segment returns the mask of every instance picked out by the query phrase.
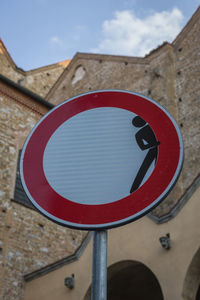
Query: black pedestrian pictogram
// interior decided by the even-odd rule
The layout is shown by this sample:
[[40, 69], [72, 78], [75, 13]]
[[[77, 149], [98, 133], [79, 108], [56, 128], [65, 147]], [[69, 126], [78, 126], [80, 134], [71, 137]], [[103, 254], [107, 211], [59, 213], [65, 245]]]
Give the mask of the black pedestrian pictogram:
[[137, 116], [133, 118], [132, 122], [133, 126], [141, 128], [135, 135], [135, 138], [138, 145], [142, 151], [149, 149], [145, 158], [135, 178], [131, 188], [130, 193], [132, 193], [138, 189], [142, 182], [145, 176], [153, 161], [156, 163], [157, 159], [158, 151], [158, 147], [160, 143], [161, 142], [157, 141], [156, 137], [151, 127], [147, 124], [146, 125], [146, 121], [139, 116]]

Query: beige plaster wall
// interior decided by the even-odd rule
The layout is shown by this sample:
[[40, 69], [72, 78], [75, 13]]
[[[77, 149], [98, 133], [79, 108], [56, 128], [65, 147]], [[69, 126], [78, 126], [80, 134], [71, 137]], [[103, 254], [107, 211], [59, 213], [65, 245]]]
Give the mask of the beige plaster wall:
[[[176, 218], [169, 222], [158, 226], [147, 217], [144, 217], [128, 225], [109, 230], [108, 235], [108, 266], [124, 260], [140, 261], [153, 271], [159, 282], [164, 295], [164, 300], [195, 300], [194, 296], [198, 287], [198, 282], [194, 283], [186, 287], [189, 289], [193, 287], [193, 296], [189, 297], [183, 297], [184, 282], [188, 268], [196, 252], [200, 246], [200, 235], [199, 231], [200, 223], [199, 215], [196, 213], [200, 211], [200, 189], [198, 189]], [[83, 299], [87, 290], [91, 284], [92, 240], [78, 261], [74, 262], [35, 280], [26, 283], [25, 292], [25, 300], [33, 300], [37, 299], [50, 300], [57, 299], [61, 300], [68, 299], [72, 300]], [[166, 235], [166, 233], [170, 233], [172, 243], [170, 251], [163, 249], [160, 244], [159, 238]], [[75, 276], [75, 288], [70, 290], [64, 286], [64, 278], [72, 274]]]

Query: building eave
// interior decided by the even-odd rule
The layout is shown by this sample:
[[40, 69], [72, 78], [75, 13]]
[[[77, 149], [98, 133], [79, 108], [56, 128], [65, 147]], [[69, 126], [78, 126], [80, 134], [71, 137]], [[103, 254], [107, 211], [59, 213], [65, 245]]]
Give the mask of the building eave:
[[49, 109], [55, 108], [53, 107], [55, 106], [51, 103], [47, 101], [38, 95], [34, 93], [28, 89], [24, 87], [21, 86], [8, 78], [1, 74], [0, 75], [0, 80], [6, 84], [7, 84], [12, 87], [26, 95], [30, 97], [37, 102], [43, 105]]

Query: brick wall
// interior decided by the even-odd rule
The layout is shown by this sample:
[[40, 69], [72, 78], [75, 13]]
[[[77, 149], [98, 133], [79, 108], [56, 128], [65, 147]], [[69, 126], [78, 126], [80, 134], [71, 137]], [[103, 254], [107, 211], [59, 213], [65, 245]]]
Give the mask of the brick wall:
[[0, 185], [0, 267], [0, 299], [8, 300], [15, 299], [23, 299], [23, 285], [24, 283], [23, 276], [28, 273], [32, 272], [63, 258], [73, 254], [80, 245], [86, 233], [66, 228], [59, 226], [48, 220], [37, 212], [12, 201], [15, 183], [16, 167], [18, 156], [18, 151], [22, 146], [25, 139], [31, 129], [35, 124], [48, 109], [42, 105], [37, 103], [32, 99], [24, 95], [1, 82], [0, 87], [0, 146], [1, 150], [0, 155], [1, 172]]

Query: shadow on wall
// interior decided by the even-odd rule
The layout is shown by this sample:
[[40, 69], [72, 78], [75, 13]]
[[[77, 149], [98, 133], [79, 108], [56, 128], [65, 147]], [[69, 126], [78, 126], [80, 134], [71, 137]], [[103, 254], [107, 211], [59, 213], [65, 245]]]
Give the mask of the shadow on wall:
[[200, 247], [193, 257], [191, 262], [188, 268], [184, 282], [183, 289], [183, 299], [186, 300], [200, 300]]
[[[137, 261], [133, 261], [127, 260], [129, 261], [122, 261], [114, 264], [108, 267], [108, 275], [107, 298], [109, 300], [120, 300], [124, 299], [129, 300], [135, 299], [146, 300], [146, 299], [163, 300], [164, 299], [160, 285], [157, 279], [151, 270], [143, 264]], [[91, 288], [90, 286], [83, 300], [91, 300]]]

